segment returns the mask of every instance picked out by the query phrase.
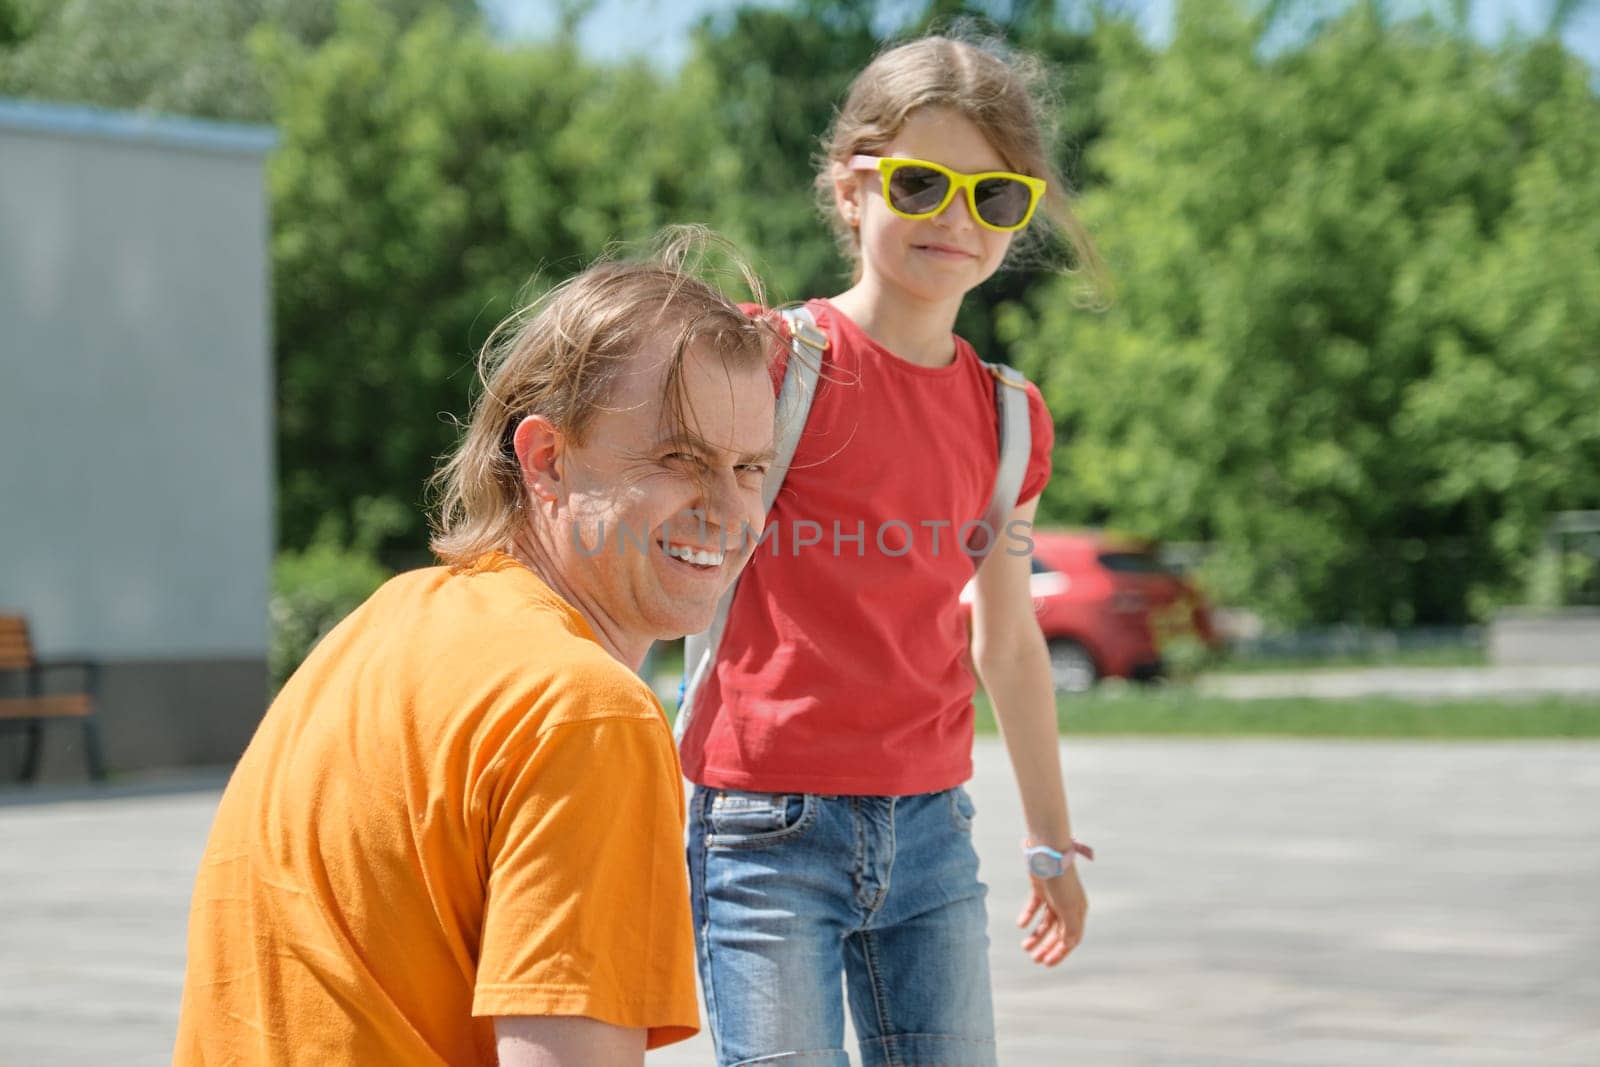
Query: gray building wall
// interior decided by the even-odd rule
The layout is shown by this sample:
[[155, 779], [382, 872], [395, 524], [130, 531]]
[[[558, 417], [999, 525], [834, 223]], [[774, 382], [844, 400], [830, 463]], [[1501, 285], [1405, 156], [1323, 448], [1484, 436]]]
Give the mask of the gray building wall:
[[[249, 738], [266, 700], [267, 599], [272, 550], [272, 386], [269, 338], [268, 217], [262, 170], [273, 135], [264, 129], [0, 100], [0, 610], [27, 614], [41, 656], [87, 655], [104, 663], [100, 717], [108, 762], [112, 770], [232, 760]], [[79, 731], [58, 723], [45, 736], [45, 770], [51, 778], [83, 774]], [[15, 738], [0, 735], [0, 762], [17, 746]]]

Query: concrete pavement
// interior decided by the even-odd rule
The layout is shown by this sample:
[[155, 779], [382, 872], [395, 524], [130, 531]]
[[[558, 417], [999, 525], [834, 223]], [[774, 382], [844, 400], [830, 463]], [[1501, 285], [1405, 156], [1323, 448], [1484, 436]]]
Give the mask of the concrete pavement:
[[1545, 696], [1588, 698], [1600, 696], [1600, 666], [1497, 666], [1426, 668], [1412, 667], [1347, 668], [1277, 672], [1210, 673], [1195, 680], [1195, 690], [1199, 695], [1235, 699], [1293, 698], [1340, 699], [1387, 697], [1423, 701], [1484, 699], [1488, 698], [1529, 699]]
[[[978, 838], [991, 895], [993, 953], [1002, 1063], [1022, 1065], [1595, 1064], [1600, 1054], [1600, 744], [1075, 740], [1064, 749], [1078, 832], [1100, 852], [1086, 877], [1092, 900], [1089, 937], [1063, 968], [1042, 972], [1021, 955], [1011, 922], [1025, 885], [1015, 855], [1021, 825], [1004, 755], [993, 740], [980, 742], [972, 792], [979, 806]], [[149, 786], [96, 800], [66, 790], [0, 796], [0, 1065], [168, 1063], [183, 965], [184, 922], [190, 884], [218, 791], [213, 779], [176, 791]], [[710, 1063], [705, 1037], [648, 1055], [651, 1067]]]

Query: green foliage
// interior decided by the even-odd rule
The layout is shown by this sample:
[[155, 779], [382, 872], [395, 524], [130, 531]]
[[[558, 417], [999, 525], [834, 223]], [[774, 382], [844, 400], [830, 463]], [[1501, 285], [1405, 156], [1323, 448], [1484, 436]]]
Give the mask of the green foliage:
[[703, 24], [696, 34], [694, 53], [682, 74], [679, 90], [694, 102], [693, 112], [715, 133], [709, 155], [698, 163], [706, 194], [698, 205], [707, 221], [754, 255], [777, 301], [794, 300], [836, 292], [848, 284], [849, 268], [832, 244], [812, 193], [817, 158], [834, 111], [850, 81], [878, 49], [880, 42], [872, 27], [873, 4], [804, 0], [792, 10], [749, 6], [736, 11], [728, 25]]
[[233, 119], [261, 120], [267, 116], [266, 94], [243, 46], [250, 24], [245, 5], [204, 0], [69, 0], [56, 8], [38, 7], [35, 26], [13, 51], [0, 56], [0, 92], [106, 105]]
[[30, 37], [36, 30], [40, 14], [28, 0], [0, 0], [0, 48], [14, 47]]
[[390, 501], [367, 499], [358, 504], [356, 534], [346, 543], [341, 522], [327, 520], [305, 548], [281, 550], [274, 564], [269, 613], [271, 630], [269, 664], [274, 691], [281, 686], [314, 646], [334, 626], [369, 597], [392, 573], [376, 559], [375, 550], [379, 543], [407, 521]]
[[[1588, 72], [1550, 37], [1484, 49], [1449, 22], [1385, 22], [1381, 3], [1180, 3], [1173, 41], [1155, 50], [1108, 4], [1082, 5], [1075, 21], [1048, 0], [927, 0], [895, 12], [908, 32], [972, 16], [1052, 63], [1059, 75], [1060, 165], [1087, 195], [1081, 210], [1112, 265], [1118, 300], [1101, 316], [1077, 308], [1077, 280], [1042, 271], [1005, 270], [966, 303], [957, 327], [988, 357], [1014, 361], [1041, 383], [1059, 422], [1057, 472], [1040, 511], [1043, 521], [1104, 522], [1148, 535], [1211, 543], [1204, 577], [1218, 595], [1284, 622], [1461, 622], [1552, 581], [1535, 564], [1545, 514], [1600, 504], [1600, 111]], [[422, 485], [468, 407], [475, 352], [495, 322], [614, 243], [645, 238], [666, 222], [707, 222], [749, 251], [778, 301], [838, 291], [849, 273], [813, 203], [814, 157], [845, 87], [892, 28], [870, 0], [792, 0], [786, 7], [754, 3], [704, 22], [681, 71], [588, 61], [571, 42], [588, 0], [565, 0], [561, 38], [527, 46], [492, 41], [468, 0], [0, 0], [0, 91], [275, 122], [282, 146], [270, 159], [282, 545], [327, 557], [345, 549], [318, 533], [327, 518], [357, 529], [356, 499], [379, 498], [398, 515], [368, 547], [390, 561], [423, 555]], [[1552, 5], [1557, 25], [1585, 5]]]
[[705, 138], [658, 75], [639, 65], [606, 71], [589, 64], [565, 43], [509, 49], [444, 17], [424, 18], [406, 30], [371, 9], [349, 8], [341, 31], [321, 50], [304, 50], [280, 35], [262, 45], [275, 84], [281, 147], [271, 161], [279, 360], [280, 528], [284, 544], [303, 544], [323, 515], [343, 513], [349, 501], [374, 492], [403, 503], [414, 517], [400, 543], [421, 546], [420, 489], [435, 461], [455, 441], [455, 426], [443, 413], [465, 413], [476, 349], [527, 288], [558, 281], [614, 241], [643, 238], [668, 221], [691, 216], [685, 198], [703, 184], [696, 165]]
[[1300, 48], [1263, 57], [1258, 25], [1230, 5], [1184, 3], [1171, 47], [1162, 53], [1111, 52], [1103, 107], [1110, 120], [1092, 160], [1107, 179], [1084, 202], [1085, 217], [1109, 254], [1119, 287], [1116, 307], [1101, 317], [1074, 311], [1060, 282], [1002, 321], [1025, 369], [1042, 383], [1063, 430], [1056, 475], [1041, 512], [1052, 519], [1100, 520], [1148, 534], [1214, 542], [1206, 574], [1215, 591], [1283, 622], [1344, 621], [1389, 625], [1474, 618], [1519, 593], [1547, 512], [1600, 501], [1600, 322], [1600, 110], [1583, 68], [1551, 41], [1485, 51], [1426, 21], [1385, 27], [1364, 4], [1322, 27]]
[[[58, 4], [34, 0], [0, 0], [0, 50], [0, 81], [0, 93], [235, 120], [266, 121], [272, 114], [266, 86], [247, 42], [252, 32], [262, 26], [309, 44], [321, 44], [335, 28], [330, 0], [71, 0]], [[476, 0], [365, 0], [380, 5], [401, 23], [409, 23], [426, 10], [446, 9], [461, 18], [476, 12]]]

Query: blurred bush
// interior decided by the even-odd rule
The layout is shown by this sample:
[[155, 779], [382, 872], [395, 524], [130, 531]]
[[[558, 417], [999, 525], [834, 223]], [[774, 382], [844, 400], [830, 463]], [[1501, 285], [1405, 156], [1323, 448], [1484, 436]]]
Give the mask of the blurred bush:
[[1081, 205], [1118, 278], [1118, 303], [1100, 317], [1073, 308], [1070, 278], [1036, 289], [1001, 319], [1019, 362], [1042, 386], [1060, 425], [1058, 460], [1040, 514], [1212, 545], [1200, 577], [1220, 602], [1249, 606], [1279, 626], [1341, 622], [1384, 627], [1468, 622], [1524, 595], [1550, 513], [1600, 502], [1600, 143], [1600, 110], [1589, 69], [1551, 36], [1484, 47], [1457, 25], [1386, 19], [1380, 4], [1355, 4], [1290, 42], [1265, 43], [1269, 27], [1242, 4], [1180, 2], [1171, 45], [1154, 51], [1138, 36], [1106, 37], [1105, 130], [1089, 158], [1105, 177]]
[[283, 685], [316, 643], [394, 574], [376, 558], [376, 545], [407, 518], [391, 501], [368, 499], [358, 505], [355, 534], [346, 541], [342, 521], [334, 517], [325, 522], [305, 548], [281, 550], [274, 563], [269, 611], [271, 629], [269, 663], [274, 692]]

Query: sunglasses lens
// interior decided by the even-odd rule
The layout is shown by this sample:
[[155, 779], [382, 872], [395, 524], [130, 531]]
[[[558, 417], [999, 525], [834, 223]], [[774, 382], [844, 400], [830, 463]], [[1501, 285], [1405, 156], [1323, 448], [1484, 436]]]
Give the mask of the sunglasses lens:
[[974, 192], [977, 211], [981, 218], [991, 225], [1001, 227], [1015, 227], [1026, 217], [1032, 202], [1032, 191], [1022, 182], [1008, 178], [987, 178], [977, 183]]
[[927, 215], [936, 210], [944, 199], [949, 187], [949, 181], [945, 175], [926, 167], [918, 166], [902, 166], [894, 170], [889, 180], [888, 189], [890, 204], [899, 211], [913, 215]]

